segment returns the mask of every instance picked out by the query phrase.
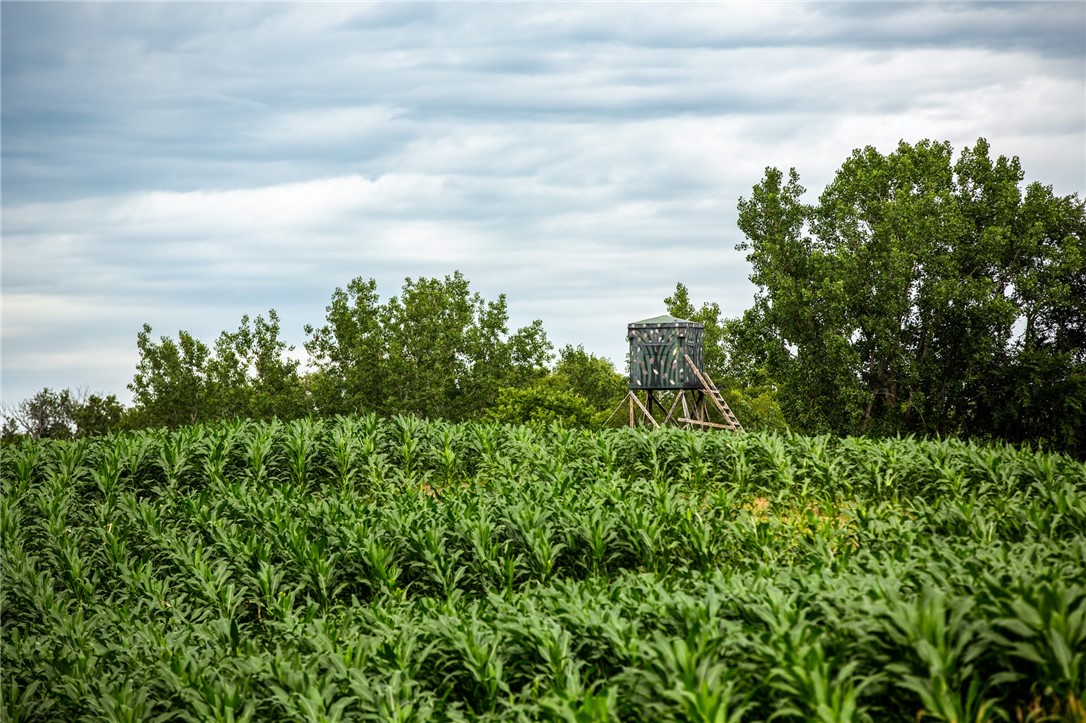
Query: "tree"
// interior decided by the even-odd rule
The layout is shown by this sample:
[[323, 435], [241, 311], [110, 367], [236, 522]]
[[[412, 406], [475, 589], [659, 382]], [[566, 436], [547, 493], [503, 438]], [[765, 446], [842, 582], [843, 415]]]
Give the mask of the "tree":
[[496, 402], [501, 388], [522, 386], [543, 376], [551, 347], [538, 320], [510, 335], [505, 296], [489, 302], [470, 290], [470, 284], [459, 271], [443, 278], [406, 279], [400, 294], [380, 305], [374, 280], [354, 279], [346, 290], [336, 289], [323, 327], [306, 326], [309, 339], [305, 346], [318, 370], [312, 386], [321, 413], [348, 413], [370, 410], [383, 414], [408, 413], [457, 420], [477, 417]]
[[[499, 345], [500, 335], [506, 332], [504, 297], [488, 306], [477, 293], [471, 294], [467, 280], [458, 272], [443, 279], [433, 278], [405, 279], [401, 295], [390, 298], [383, 310], [382, 321], [388, 351], [386, 385], [387, 411], [453, 419], [463, 419], [478, 396], [489, 396], [493, 375], [500, 375], [507, 362]], [[480, 374], [472, 374], [475, 365], [482, 367]]]
[[10, 441], [20, 434], [24, 434], [34, 440], [45, 439], [70, 439], [75, 431], [72, 414], [79, 402], [69, 389], [56, 391], [46, 387], [29, 398], [9, 407], [5, 405], [4, 414], [5, 420], [4, 437]]
[[72, 409], [71, 416], [78, 437], [105, 435], [121, 427], [125, 409], [114, 394], [110, 394], [104, 397], [97, 394], [91, 394], [83, 402]]
[[208, 346], [184, 330], [179, 332], [177, 341], [163, 335], [156, 343], [151, 337], [152, 327], [145, 323], [137, 336], [137, 347], [140, 357], [134, 377], [128, 388], [133, 394], [134, 408], [131, 423], [135, 426], [161, 426], [172, 427], [200, 422], [214, 417], [209, 401], [209, 384], [207, 367], [210, 351]]
[[583, 345], [576, 346], [567, 345], [560, 350], [554, 370], [547, 380], [552, 387], [570, 392], [584, 400], [596, 414], [601, 412], [610, 413], [621, 403], [628, 390], [628, 380], [617, 372], [609, 359], [591, 354], [585, 351]]
[[237, 332], [223, 332], [216, 341], [214, 355], [208, 359], [207, 375], [212, 413], [217, 417], [244, 417], [256, 419], [289, 418], [302, 416], [308, 412], [305, 390], [298, 371], [301, 362], [288, 356], [294, 349], [279, 338], [280, 324], [277, 312], [271, 308], [266, 319], [258, 315], [252, 323], [248, 316], [243, 316]]
[[4, 441], [13, 441], [23, 435], [32, 439], [68, 439], [109, 433], [120, 426], [124, 410], [115, 395], [101, 396], [97, 394], [87, 394], [86, 390], [53, 390], [47, 387], [25, 400], [4, 409], [5, 422], [2, 434]]
[[275, 309], [253, 319], [245, 315], [236, 331], [223, 331], [211, 347], [182, 330], [175, 339], [164, 336], [154, 341], [149, 324], [136, 337], [140, 358], [132, 384], [135, 406], [125, 421], [131, 426], [175, 426], [224, 417], [289, 418], [310, 414], [411, 413], [457, 420], [480, 416], [497, 400], [500, 388], [524, 386], [545, 375], [550, 346], [539, 320], [509, 335], [505, 296], [491, 302], [470, 291], [468, 281], [458, 272], [443, 279], [406, 279], [401, 295], [381, 305], [374, 280], [357, 279], [334, 291], [322, 327], [306, 326], [306, 348], [313, 370], [302, 377], [299, 360], [291, 358], [293, 348], [280, 339], [280, 320]]
[[528, 388], [502, 388], [495, 404], [485, 415], [485, 420], [508, 424], [518, 424], [537, 423], [546, 424], [557, 422], [567, 427], [592, 427], [597, 413], [584, 398], [566, 390], [553, 388], [547, 385], [536, 385]]
[[[1040, 441], [1064, 446], [1086, 436], [1082, 379], [1086, 305], [1083, 240], [1086, 235], [1086, 215], [1078, 196], [1056, 197], [1050, 188], [1034, 182], [1022, 193], [1023, 174], [1017, 158], [990, 159], [988, 143], [981, 139], [954, 163], [949, 143], [902, 143], [887, 156], [870, 147], [852, 152], [814, 205], [805, 204], [798, 174], [770, 168], [750, 196], [739, 200], [739, 221], [758, 294], [736, 331], [760, 342], [759, 357], [778, 384], [782, 408], [793, 425], [807, 432], [957, 434]], [[1056, 432], [1046, 409], [1056, 400], [1063, 423]]]
[[336, 288], [326, 309], [326, 322], [322, 327], [304, 326], [308, 338], [304, 346], [317, 370], [312, 376], [311, 389], [314, 405], [320, 414], [360, 413], [373, 411], [384, 413], [384, 377], [388, 353], [382, 325], [380, 304], [375, 281], [356, 278], [349, 283], [346, 289]]
[[298, 372], [299, 362], [287, 356], [294, 349], [279, 339], [280, 327], [277, 311], [270, 309], [267, 319], [258, 315], [254, 322], [244, 315], [237, 331], [221, 333], [212, 348], [182, 329], [175, 340], [164, 335], [156, 342], [151, 337], [152, 329], [146, 323], [136, 339], [140, 358], [133, 381], [128, 387], [132, 391], [135, 405], [128, 419], [129, 426], [161, 426], [172, 427], [227, 417], [266, 419], [274, 417], [292, 418], [306, 415], [309, 410], [304, 387]]

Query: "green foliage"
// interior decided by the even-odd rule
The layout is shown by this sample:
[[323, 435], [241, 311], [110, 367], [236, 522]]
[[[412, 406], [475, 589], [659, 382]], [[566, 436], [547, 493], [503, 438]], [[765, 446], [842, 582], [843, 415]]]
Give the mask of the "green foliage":
[[581, 346], [567, 345], [560, 350], [554, 370], [546, 383], [553, 384], [556, 388], [566, 390], [584, 399], [597, 412], [610, 412], [620, 403], [627, 393], [627, 379], [617, 372], [609, 359], [590, 354]]
[[346, 289], [337, 288], [333, 293], [331, 303], [326, 308], [326, 324], [320, 327], [306, 326], [305, 331], [309, 338], [304, 347], [319, 370], [310, 380], [315, 407], [322, 412], [337, 413], [372, 411], [371, 406], [383, 399], [385, 372], [383, 361], [386, 353], [380, 316], [380, 306], [375, 281], [356, 278], [349, 283]]
[[208, 361], [207, 376], [212, 396], [209, 403], [214, 418], [244, 417], [254, 419], [288, 418], [300, 416], [308, 410], [305, 391], [299, 376], [299, 362], [287, 356], [294, 349], [279, 338], [281, 330], [277, 312], [271, 308], [266, 319], [259, 315], [251, 323], [248, 316], [243, 316], [237, 332], [223, 332], [215, 343], [215, 355]]
[[12, 441], [22, 434], [34, 440], [51, 438], [58, 439], [66, 439], [72, 437], [74, 425], [72, 415], [78, 403], [71, 391], [67, 389], [57, 391], [46, 387], [30, 398], [4, 410], [4, 415], [6, 419], [4, 435], [8, 441]]
[[3, 442], [12, 443], [23, 437], [34, 439], [65, 439], [105, 434], [120, 427], [125, 410], [114, 395], [103, 396], [67, 389], [57, 391], [45, 388], [26, 400], [4, 408]]
[[590, 432], [553, 425], [466, 424], [370, 416], [288, 422], [236, 421], [74, 440], [25, 441], [0, 448], [0, 663], [2, 720], [496, 720], [1078, 720], [1086, 679], [1086, 466], [1066, 456], [961, 442], [618, 429]]
[[180, 331], [176, 341], [163, 335], [157, 343], [151, 338], [152, 328], [147, 323], [137, 335], [137, 347], [140, 357], [135, 375], [128, 387], [132, 393], [135, 406], [133, 417], [137, 426], [162, 426], [173, 427], [214, 418], [209, 401], [210, 394], [207, 366], [210, 355], [208, 346], [185, 331]]
[[742, 388], [737, 382], [732, 382], [732, 386], [721, 388], [721, 393], [727, 402], [729, 407], [747, 431], [780, 432], [787, 432], [789, 428], [777, 399], [776, 390], [768, 386]]
[[316, 408], [324, 415], [373, 411], [382, 414], [416, 414], [455, 420], [477, 417], [497, 401], [501, 387], [522, 387], [542, 377], [551, 346], [539, 320], [510, 334], [505, 296], [489, 302], [470, 290], [469, 283], [459, 271], [442, 279], [406, 279], [400, 295], [380, 304], [374, 280], [354, 279], [345, 290], [337, 288], [326, 311], [326, 323], [320, 327], [306, 326], [306, 348], [319, 371], [312, 380]]
[[664, 300], [668, 313], [676, 317], [702, 323], [705, 329], [703, 366], [705, 370], [720, 390], [732, 411], [747, 431], [785, 432], [789, 428], [779, 404], [777, 389], [766, 373], [763, 361], [751, 356], [761, 345], [750, 337], [738, 320], [722, 319], [719, 304], [705, 302], [697, 310], [690, 299], [688, 289], [679, 282], [673, 295]]
[[104, 396], [90, 394], [83, 403], [76, 406], [71, 413], [77, 436], [88, 436], [103, 435], [119, 428], [122, 423], [125, 410], [115, 395], [111, 394]]
[[583, 397], [561, 389], [557, 389], [544, 385], [539, 385], [521, 389], [505, 387], [500, 391], [496, 405], [486, 413], [486, 420], [505, 424], [548, 423], [556, 422], [569, 427], [589, 427], [594, 419], [595, 411]]
[[519, 390], [503, 390], [497, 407], [487, 412], [488, 419], [510, 423], [522, 423], [530, 421], [558, 421], [568, 426], [599, 428], [611, 421], [616, 425], [622, 422], [622, 416], [612, 416], [627, 394], [627, 379], [616, 372], [610, 360], [586, 352], [582, 346], [567, 345], [561, 349], [553, 371], [530, 388]]
[[981, 138], [973, 148], [965, 148], [955, 164], [949, 143], [903, 143], [886, 156], [869, 147], [853, 152], [813, 206], [805, 203], [798, 175], [769, 168], [750, 196], [739, 201], [739, 221], [758, 291], [754, 307], [735, 323], [735, 335], [749, 350], [741, 366], [749, 372], [762, 365], [776, 384], [786, 417], [797, 429], [838, 433], [961, 435], [1031, 441], [1083, 454], [1086, 435], [1086, 250], [1086, 211], [1078, 196], [1056, 197], [1050, 188], [1034, 183], [1022, 190], [1023, 173], [1016, 158], [990, 158], [988, 143]]
[[725, 323], [721, 318], [721, 311], [718, 304], [705, 301], [699, 309], [695, 307], [689, 296], [689, 291], [685, 285], [678, 283], [673, 295], [664, 299], [667, 312], [674, 317], [704, 324], [704, 352], [703, 363], [704, 369], [719, 385], [721, 379], [731, 376], [730, 354], [726, 344]]
[[443, 279], [406, 279], [401, 295], [380, 304], [375, 282], [358, 279], [334, 292], [322, 327], [306, 326], [308, 338], [305, 347], [317, 371], [303, 378], [287, 344], [280, 339], [279, 317], [274, 309], [252, 321], [245, 315], [237, 331], [222, 333], [211, 348], [187, 332], [154, 340], [147, 324], [136, 338], [141, 359], [130, 387], [135, 405], [124, 417], [128, 428], [171, 427], [226, 418], [285, 419], [304, 417], [314, 412], [324, 416], [371, 411], [386, 415], [412, 413], [455, 420], [479, 417], [496, 402], [501, 387], [523, 387], [543, 378], [550, 347], [539, 321], [509, 334], [508, 315], [504, 295], [491, 302], [470, 291], [468, 281], [458, 272]]
[[298, 372], [299, 362], [286, 356], [294, 349], [281, 340], [278, 313], [272, 308], [267, 319], [258, 315], [254, 322], [244, 315], [237, 332], [223, 332], [211, 348], [185, 331], [180, 331], [176, 340], [166, 336], [154, 341], [151, 326], [145, 324], [136, 339], [140, 358], [135, 376], [128, 388], [133, 394], [134, 405], [126, 417], [128, 427], [171, 427], [231, 417], [259, 419], [302, 416], [307, 412], [306, 394]]

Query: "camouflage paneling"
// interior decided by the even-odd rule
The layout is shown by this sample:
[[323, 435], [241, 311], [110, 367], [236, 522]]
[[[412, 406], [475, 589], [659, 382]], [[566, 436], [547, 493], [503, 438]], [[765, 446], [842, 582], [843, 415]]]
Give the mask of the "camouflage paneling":
[[653, 389], [657, 390], [699, 388], [700, 384], [684, 358], [684, 352], [691, 357], [698, 369], [702, 371], [704, 328], [702, 324], [666, 316], [662, 316], [629, 324], [627, 338], [630, 343], [630, 369], [629, 388], [634, 389]]

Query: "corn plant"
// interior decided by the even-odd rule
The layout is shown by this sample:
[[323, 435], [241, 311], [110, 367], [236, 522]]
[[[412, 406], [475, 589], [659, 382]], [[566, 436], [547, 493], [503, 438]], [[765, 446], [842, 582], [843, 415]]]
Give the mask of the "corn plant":
[[1082, 715], [1086, 601], [1086, 466], [1068, 457], [959, 441], [711, 434], [682, 430], [574, 430], [367, 416], [287, 422], [242, 421], [116, 435], [72, 442], [26, 442], [0, 448], [0, 669], [3, 720], [497, 720], [893, 720], [1075, 720]]
[[985, 697], [986, 683], [972, 675], [976, 659], [983, 653], [984, 641], [977, 635], [978, 627], [968, 621], [971, 606], [967, 601], [950, 599], [936, 588], [927, 587], [916, 601], [891, 601], [885, 613], [885, 632], [902, 654], [886, 666], [887, 671], [896, 677], [897, 685], [917, 695], [923, 716], [959, 723], [988, 720], [994, 704]]
[[1016, 662], [1012, 669], [999, 677], [1005, 680], [1029, 680], [1031, 693], [1066, 700], [1081, 696], [1086, 687], [1086, 587], [1057, 583], [1041, 583], [1019, 590], [1016, 596], [1000, 600], [1002, 616], [993, 620], [989, 638]]

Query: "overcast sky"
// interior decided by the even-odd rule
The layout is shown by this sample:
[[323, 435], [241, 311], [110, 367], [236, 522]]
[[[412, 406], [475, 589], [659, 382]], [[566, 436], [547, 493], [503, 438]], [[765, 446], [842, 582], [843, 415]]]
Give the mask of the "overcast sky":
[[736, 225], [736, 204], [771, 166], [796, 167], [813, 200], [852, 149], [871, 144], [888, 153], [900, 140], [945, 139], [958, 151], [984, 136], [995, 154], [1019, 155], [1028, 179], [1050, 184], [1058, 194], [1083, 193], [1086, 181], [1086, 3], [839, 3], [258, 4], [250, 3], [98, 4], [2, 2], [3, 399], [10, 404], [46, 386], [117, 394], [125, 402], [137, 359], [135, 335], [145, 321], [160, 335], [186, 329], [210, 344], [223, 329], [236, 329], [242, 315], [279, 310], [285, 340], [301, 348], [304, 323], [320, 324], [332, 291], [357, 276], [376, 279], [383, 298], [398, 293], [405, 277], [443, 276], [459, 269], [487, 299], [506, 293], [513, 328], [540, 318], [554, 345], [578, 344], [623, 366], [626, 323], [663, 313], [663, 300], [681, 280], [697, 303], [715, 300], [730, 317], [749, 307], [753, 292]]

